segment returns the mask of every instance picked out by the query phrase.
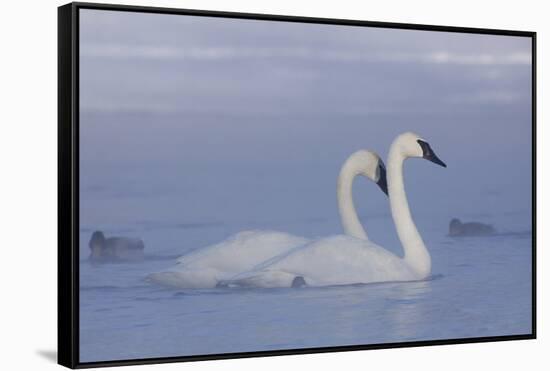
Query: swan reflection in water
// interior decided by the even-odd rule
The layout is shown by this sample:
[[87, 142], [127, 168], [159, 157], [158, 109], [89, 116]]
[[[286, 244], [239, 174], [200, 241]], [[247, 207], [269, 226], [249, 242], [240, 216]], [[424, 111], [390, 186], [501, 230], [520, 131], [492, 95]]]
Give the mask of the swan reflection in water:
[[388, 332], [392, 334], [392, 338], [398, 338], [404, 341], [422, 340], [422, 332], [426, 327], [426, 322], [430, 322], [430, 311], [431, 305], [426, 302], [432, 290], [432, 280], [440, 277], [433, 277], [432, 279], [402, 283], [395, 285], [390, 296], [386, 299], [388, 320], [387, 327]]

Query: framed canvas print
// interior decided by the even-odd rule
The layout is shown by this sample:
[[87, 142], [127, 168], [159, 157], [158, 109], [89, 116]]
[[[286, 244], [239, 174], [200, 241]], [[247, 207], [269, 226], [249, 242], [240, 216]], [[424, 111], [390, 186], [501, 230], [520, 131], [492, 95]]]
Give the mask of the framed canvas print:
[[536, 326], [535, 269], [535, 97], [535, 32], [451, 27], [81, 3], [59, 7], [59, 363], [72, 368], [506, 340], [534, 338]]

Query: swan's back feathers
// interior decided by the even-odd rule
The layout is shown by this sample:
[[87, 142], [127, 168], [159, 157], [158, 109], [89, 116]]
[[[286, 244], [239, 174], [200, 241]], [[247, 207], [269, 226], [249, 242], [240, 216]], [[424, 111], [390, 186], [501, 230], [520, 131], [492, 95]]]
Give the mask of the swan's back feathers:
[[297, 246], [307, 243], [308, 239], [280, 232], [264, 231], [245, 231], [237, 234], [217, 244], [194, 250], [177, 259], [177, 265], [167, 272], [154, 273], [147, 277], [150, 281], [167, 286], [182, 288], [213, 288], [221, 281], [226, 280], [241, 272], [251, 270], [258, 264]]
[[291, 287], [294, 279], [301, 276], [307, 286], [314, 286], [338, 285], [392, 281], [402, 281], [418, 279], [412, 271], [403, 260], [390, 252], [371, 242], [343, 235], [324, 238], [296, 248], [263, 264], [259, 265], [256, 269], [235, 276], [228, 284], [237, 286], [272, 287]]
[[267, 231], [243, 231], [217, 244], [193, 251], [177, 259], [177, 263], [183, 266], [187, 266], [191, 265], [195, 268], [205, 267], [231, 271], [242, 269], [250, 269], [260, 262], [287, 251], [291, 247], [302, 245], [308, 242], [308, 239], [291, 235], [286, 233]]

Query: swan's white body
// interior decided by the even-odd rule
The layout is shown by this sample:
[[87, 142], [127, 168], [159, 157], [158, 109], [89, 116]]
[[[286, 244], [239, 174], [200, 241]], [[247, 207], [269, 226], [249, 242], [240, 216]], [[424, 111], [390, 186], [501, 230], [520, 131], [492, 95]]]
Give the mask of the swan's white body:
[[306, 286], [322, 286], [389, 281], [407, 281], [420, 279], [403, 260], [385, 249], [371, 242], [344, 235], [336, 235], [317, 240], [276, 257], [260, 265], [251, 271], [242, 273], [224, 283], [228, 286], [270, 288], [268, 287], [294, 287], [297, 279], [301, 278]]
[[404, 258], [399, 257], [385, 249], [369, 241], [341, 235], [321, 239], [296, 248], [285, 254], [259, 265], [256, 269], [239, 274], [227, 282], [228, 285], [251, 287], [290, 287], [295, 285], [296, 280], [308, 286], [319, 286], [396, 281], [409, 281], [426, 279], [431, 273], [431, 259], [411, 216], [404, 187], [403, 176], [403, 161], [409, 157], [422, 157], [423, 153], [417, 142], [418, 136], [411, 133], [406, 133], [397, 137], [391, 145], [388, 160], [388, 187], [391, 211], [398, 235], [404, 250]]
[[177, 259], [177, 265], [167, 271], [155, 273], [148, 276], [149, 280], [161, 285], [178, 288], [211, 288], [216, 287], [220, 280], [228, 279], [238, 273], [251, 269], [261, 262], [287, 251], [292, 248], [307, 243], [308, 239], [281, 232], [269, 231], [243, 231], [217, 244], [208, 246], [191, 252]]
[[[237, 234], [217, 244], [193, 251], [179, 258], [176, 266], [167, 271], [150, 274], [147, 278], [152, 282], [166, 286], [178, 288], [211, 288], [216, 286], [219, 282], [227, 280], [242, 272], [248, 271], [265, 261], [311, 241], [309, 239], [281, 232], [269, 231], [245, 231]], [[375, 182], [379, 181], [380, 175], [379, 166], [384, 166], [377, 154], [364, 150], [360, 150], [351, 155], [343, 165], [338, 178], [337, 193], [339, 210], [343, 227], [346, 233], [358, 239], [367, 239], [367, 234], [358, 219], [352, 200], [352, 185], [354, 178], [358, 175], [362, 175]]]

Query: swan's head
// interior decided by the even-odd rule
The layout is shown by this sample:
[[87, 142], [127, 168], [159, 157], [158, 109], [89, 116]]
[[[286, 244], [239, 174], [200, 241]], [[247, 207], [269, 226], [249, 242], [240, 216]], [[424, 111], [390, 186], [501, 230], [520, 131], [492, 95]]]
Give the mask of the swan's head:
[[89, 247], [91, 251], [91, 255], [89, 256], [93, 259], [98, 258], [100, 258], [102, 254], [103, 245], [105, 241], [105, 237], [102, 231], [95, 231], [92, 235], [92, 236], [89, 243]]
[[428, 142], [424, 139], [416, 134], [411, 132], [407, 132], [398, 136], [394, 142], [398, 147], [402, 155], [406, 157], [412, 157], [423, 158], [441, 166], [446, 167], [446, 165], [435, 153]]
[[385, 194], [388, 195], [386, 175], [386, 168], [384, 163], [378, 154], [369, 150], [359, 150], [350, 156], [344, 165], [343, 170], [349, 171], [355, 175], [362, 175], [376, 183]]

